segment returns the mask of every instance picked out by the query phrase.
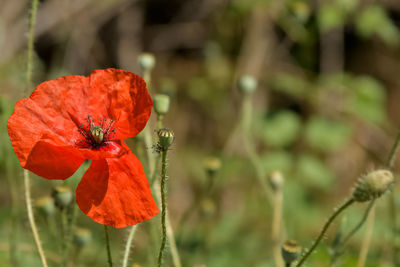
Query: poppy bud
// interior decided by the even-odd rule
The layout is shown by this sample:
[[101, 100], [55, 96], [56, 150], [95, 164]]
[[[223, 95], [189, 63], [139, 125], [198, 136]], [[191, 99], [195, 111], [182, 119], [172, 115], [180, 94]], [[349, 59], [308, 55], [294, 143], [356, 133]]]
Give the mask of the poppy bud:
[[47, 217], [51, 216], [54, 212], [55, 208], [54, 201], [51, 197], [47, 196], [45, 196], [36, 200], [35, 204], [38, 209], [43, 215]]
[[276, 191], [281, 190], [284, 182], [284, 179], [282, 173], [279, 171], [274, 171], [270, 173], [268, 180], [270, 185], [274, 191]]
[[85, 228], [77, 228], [75, 231], [73, 238], [74, 242], [78, 247], [82, 247], [84, 246], [91, 241], [92, 235], [90, 230]]
[[353, 195], [354, 200], [358, 202], [363, 202], [371, 200], [379, 197], [387, 191], [394, 183], [394, 179], [393, 175], [391, 171], [382, 169], [383, 170], [376, 170], [371, 172], [366, 175], [362, 176], [359, 180], [354, 190]]
[[219, 158], [215, 157], [206, 157], [203, 162], [204, 167], [209, 176], [214, 176], [219, 169], [220, 169], [221, 165], [221, 161]]
[[138, 58], [138, 63], [140, 68], [144, 71], [150, 71], [154, 68], [155, 64], [155, 58], [153, 54], [149, 53], [141, 53]]
[[215, 204], [213, 200], [209, 198], [205, 198], [207, 199], [202, 200], [201, 205], [201, 211], [204, 217], [209, 217], [214, 214], [216, 209]]
[[170, 100], [169, 96], [164, 94], [158, 94], [154, 96], [154, 108], [155, 112], [159, 115], [163, 115], [167, 114], [168, 110], [169, 110]]
[[68, 187], [62, 186], [58, 186], [53, 189], [53, 191], [52, 196], [54, 200], [57, 207], [61, 209], [63, 209], [69, 206], [71, 203], [73, 199], [73, 197], [71, 189]]
[[238, 87], [241, 92], [245, 94], [249, 94], [253, 93], [256, 89], [258, 85], [258, 81], [252, 76], [248, 75], [241, 76], [238, 82]]
[[281, 251], [282, 257], [286, 264], [287, 265], [289, 265], [294, 261], [300, 256], [301, 248], [301, 246], [294, 240], [287, 240], [282, 244]]
[[165, 128], [158, 130], [159, 144], [159, 145], [162, 151], [166, 151], [170, 146], [172, 143], [174, 139], [174, 133], [172, 130]]

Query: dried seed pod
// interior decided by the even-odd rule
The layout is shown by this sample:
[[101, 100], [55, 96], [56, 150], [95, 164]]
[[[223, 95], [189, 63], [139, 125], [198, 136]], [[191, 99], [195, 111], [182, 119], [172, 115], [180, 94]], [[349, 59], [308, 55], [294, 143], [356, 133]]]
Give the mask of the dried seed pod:
[[47, 217], [52, 215], [54, 212], [55, 208], [54, 199], [49, 196], [43, 196], [45, 197], [38, 198], [35, 203], [35, 204], [37, 208], [40, 212], [41, 213]]
[[280, 171], [276, 170], [276, 171], [271, 172], [268, 178], [268, 181], [272, 189], [275, 191], [281, 190], [284, 182], [284, 178], [282, 173]]
[[241, 92], [245, 94], [249, 94], [253, 93], [256, 89], [258, 85], [258, 81], [253, 76], [247, 75], [241, 76], [238, 82], [238, 87]]
[[221, 160], [217, 157], [209, 156], [211, 157], [206, 157], [203, 162], [203, 165], [208, 175], [212, 177], [213, 176], [218, 172], [221, 167]]
[[170, 104], [170, 99], [168, 95], [162, 94], [158, 94], [156, 95], [155, 95], [153, 100], [154, 102], [154, 108], [155, 112], [159, 115], [164, 115], [168, 113]]
[[144, 71], [150, 71], [154, 68], [155, 64], [155, 58], [153, 54], [149, 53], [143, 53], [139, 55], [138, 60], [139, 67]]
[[67, 208], [72, 202], [73, 198], [73, 194], [70, 188], [65, 186], [58, 186], [53, 189], [53, 191], [52, 196], [55, 202], [55, 204], [58, 208], [63, 209]]

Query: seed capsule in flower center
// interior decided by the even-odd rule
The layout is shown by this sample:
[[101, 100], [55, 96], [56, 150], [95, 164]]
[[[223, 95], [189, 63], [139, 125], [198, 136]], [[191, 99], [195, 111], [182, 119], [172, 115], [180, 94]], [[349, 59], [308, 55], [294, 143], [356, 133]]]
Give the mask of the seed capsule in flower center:
[[104, 135], [102, 127], [98, 126], [92, 126], [90, 129], [90, 133], [93, 139], [97, 144], [101, 144], [103, 141]]

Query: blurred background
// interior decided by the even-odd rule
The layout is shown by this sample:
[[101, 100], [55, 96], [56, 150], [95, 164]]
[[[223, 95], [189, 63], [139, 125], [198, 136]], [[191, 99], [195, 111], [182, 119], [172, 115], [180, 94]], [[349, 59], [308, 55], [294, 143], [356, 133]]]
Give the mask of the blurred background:
[[[168, 94], [171, 100], [170, 112], [165, 116], [164, 125], [175, 131], [175, 142], [169, 154], [168, 204], [170, 216], [183, 266], [239, 267], [244, 266], [273, 267], [272, 208], [258, 177], [265, 180], [272, 171], [279, 170], [284, 175], [282, 239], [295, 239], [304, 247], [309, 247], [328, 216], [349, 195], [356, 180], [363, 173], [384, 166], [400, 124], [400, 2], [396, 0], [204, 0], [42, 0], [39, 6], [36, 30], [34, 64], [34, 84], [65, 75], [88, 75], [92, 70], [113, 67], [141, 73], [137, 58], [143, 51], [155, 55], [156, 65], [152, 72], [150, 92]], [[25, 210], [22, 182], [22, 171], [11, 147], [5, 125], [16, 101], [24, 95], [29, 0], [0, 0], [0, 266], [40, 266]], [[376, 219], [366, 266], [400, 266], [393, 251], [396, 246], [397, 225], [391, 225], [391, 215], [398, 213], [400, 199], [395, 186], [396, 207], [390, 206], [387, 195], [377, 202]], [[33, 199], [38, 207], [36, 218], [51, 267], [59, 265], [59, 215], [56, 210], [48, 214], [40, 211], [40, 198], [51, 194], [52, 188], [62, 183], [32, 177]], [[73, 266], [107, 266], [102, 225], [97, 225], [78, 210], [78, 226], [90, 230], [91, 242], [75, 242]], [[331, 266], [333, 239], [341, 229], [348, 232], [361, 218], [367, 205], [356, 204], [335, 223], [321, 246], [310, 259], [309, 266]], [[158, 225], [160, 218], [156, 217], [138, 227], [131, 258], [135, 266], [153, 266], [159, 248], [151, 240], [148, 224]], [[250, 153], [239, 127], [243, 113], [244, 94], [237, 89], [237, 80], [244, 75], [250, 75], [258, 80], [258, 89], [250, 96], [252, 110], [250, 128], [252, 149]], [[349, 243], [336, 266], [356, 266], [364, 231], [363, 227]], [[127, 234], [125, 230], [112, 230], [112, 250], [117, 263]], [[129, 141], [133, 151], [143, 160], [145, 148], [139, 137]], [[66, 184], [74, 190], [87, 166], [83, 166]], [[10, 244], [16, 244], [17, 263], [10, 263]], [[168, 251], [165, 266], [172, 266]], [[210, 176], [210, 168], [216, 167], [216, 173]]]

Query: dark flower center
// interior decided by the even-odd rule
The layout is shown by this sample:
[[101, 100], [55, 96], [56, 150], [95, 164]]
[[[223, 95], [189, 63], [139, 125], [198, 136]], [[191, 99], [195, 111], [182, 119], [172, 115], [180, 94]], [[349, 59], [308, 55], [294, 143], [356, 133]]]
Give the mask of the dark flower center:
[[106, 119], [108, 118], [103, 117], [103, 119], [99, 118], [96, 122], [89, 114], [87, 121], [87, 125], [81, 124], [78, 130], [81, 135], [82, 135], [83, 139], [78, 141], [77, 145], [83, 148], [97, 149], [105, 145], [110, 141], [115, 134], [115, 128], [113, 128], [114, 120]]

